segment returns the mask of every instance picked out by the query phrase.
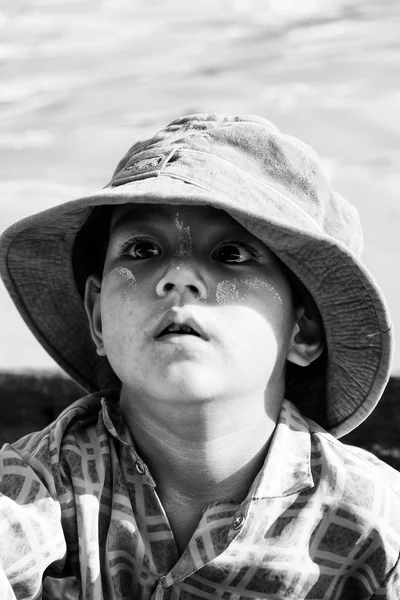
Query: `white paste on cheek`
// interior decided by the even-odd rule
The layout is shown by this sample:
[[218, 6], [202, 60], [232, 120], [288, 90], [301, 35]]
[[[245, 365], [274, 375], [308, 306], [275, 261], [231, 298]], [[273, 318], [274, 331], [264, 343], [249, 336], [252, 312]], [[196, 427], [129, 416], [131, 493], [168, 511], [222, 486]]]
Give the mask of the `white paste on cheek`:
[[216, 300], [218, 304], [225, 304], [231, 302], [240, 302], [244, 300], [246, 296], [246, 293], [240, 293], [239, 286], [243, 288], [243, 286], [249, 290], [255, 290], [266, 289], [269, 293], [273, 295], [274, 299], [282, 305], [282, 298], [276, 290], [273, 285], [259, 278], [243, 279], [234, 278], [230, 280], [225, 280], [217, 284], [216, 291]]
[[189, 225], [185, 225], [184, 221], [179, 220], [179, 214], [177, 211], [175, 218], [175, 225], [178, 231], [179, 235], [179, 247], [176, 256], [181, 259], [191, 256], [192, 252], [192, 241], [190, 227]]
[[104, 279], [106, 280], [111, 277], [116, 276], [123, 278], [129, 285], [129, 287], [135, 287], [137, 286], [137, 282], [135, 277], [131, 271], [127, 268], [126, 267], [118, 266], [113, 269], [106, 275]]
[[240, 301], [237, 285], [238, 279], [234, 279], [232, 280], [225, 280], [219, 283], [216, 288], [216, 299], [219, 304], [223, 304], [234, 301]]
[[259, 290], [262, 288], [266, 289], [270, 293], [274, 296], [275, 300], [282, 304], [282, 298], [276, 290], [273, 285], [266, 281], [259, 278], [253, 278], [251, 279], [244, 279], [243, 284], [248, 288], [254, 290]]

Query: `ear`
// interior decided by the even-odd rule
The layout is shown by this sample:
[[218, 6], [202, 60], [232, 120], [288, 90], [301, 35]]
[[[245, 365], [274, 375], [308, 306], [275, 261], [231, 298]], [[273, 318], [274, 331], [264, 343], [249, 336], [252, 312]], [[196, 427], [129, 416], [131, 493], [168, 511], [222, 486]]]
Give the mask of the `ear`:
[[96, 347], [98, 356], [105, 356], [105, 352], [102, 333], [101, 310], [100, 304], [101, 292], [101, 280], [96, 276], [92, 275], [86, 280], [85, 291], [84, 304], [88, 319], [91, 336]]
[[324, 341], [321, 327], [316, 319], [312, 317], [308, 317], [305, 313], [304, 307], [299, 307], [295, 309], [296, 315], [295, 323], [292, 335], [292, 339], [287, 356], [287, 360], [299, 366], [307, 366], [320, 356], [324, 348]]

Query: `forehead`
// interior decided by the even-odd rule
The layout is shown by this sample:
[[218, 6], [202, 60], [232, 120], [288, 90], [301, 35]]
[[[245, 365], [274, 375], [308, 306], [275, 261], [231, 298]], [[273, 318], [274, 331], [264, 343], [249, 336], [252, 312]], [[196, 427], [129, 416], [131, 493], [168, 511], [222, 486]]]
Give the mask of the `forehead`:
[[117, 207], [112, 211], [111, 222], [111, 232], [136, 222], [147, 222], [155, 225], [166, 226], [170, 225], [175, 226], [183, 222], [187, 226], [211, 229], [230, 230], [234, 230], [238, 232], [246, 232], [247, 235], [252, 235], [233, 218], [224, 211], [207, 205], [190, 206], [186, 205], [156, 204], [141, 204], [127, 204]]

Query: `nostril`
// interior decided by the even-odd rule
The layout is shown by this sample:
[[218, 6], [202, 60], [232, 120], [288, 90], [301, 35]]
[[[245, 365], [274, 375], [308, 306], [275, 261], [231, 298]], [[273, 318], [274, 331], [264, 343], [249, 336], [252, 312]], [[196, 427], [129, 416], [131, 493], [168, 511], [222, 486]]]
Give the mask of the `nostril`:
[[[168, 282], [164, 284], [164, 291], [167, 292], [171, 291], [176, 286], [172, 283]], [[183, 286], [190, 290], [193, 294], [199, 294], [199, 290], [197, 286], [191, 285], [187, 285], [189, 286]]]
[[175, 291], [182, 294], [185, 290], [189, 291], [192, 296], [196, 298], [206, 297], [207, 293], [201, 291], [201, 287], [196, 285], [186, 284], [186, 285], [179, 281], [175, 282], [167, 281], [166, 282], [160, 281], [157, 285], [157, 292], [160, 296], [164, 296], [169, 294]]

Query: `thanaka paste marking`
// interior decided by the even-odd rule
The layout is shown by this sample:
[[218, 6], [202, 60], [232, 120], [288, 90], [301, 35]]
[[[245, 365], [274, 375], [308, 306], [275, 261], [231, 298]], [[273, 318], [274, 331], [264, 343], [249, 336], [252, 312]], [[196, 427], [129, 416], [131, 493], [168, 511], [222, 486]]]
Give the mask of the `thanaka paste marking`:
[[190, 227], [189, 225], [185, 225], [184, 221], [179, 220], [179, 212], [177, 212], [175, 218], [175, 224], [177, 229], [179, 233], [179, 246], [178, 250], [176, 254], [177, 258], [182, 259], [190, 257], [192, 253], [192, 241]]
[[240, 301], [239, 294], [237, 287], [237, 280], [226, 280], [218, 283], [216, 290], [216, 299], [219, 304], [223, 304], [234, 301]]
[[216, 299], [219, 304], [223, 304], [231, 302], [242, 302], [245, 298], [245, 292], [240, 293], [239, 286], [243, 288], [243, 286], [250, 290], [259, 290], [260, 288], [264, 288], [273, 295], [274, 299], [281, 304], [282, 302], [282, 298], [277, 292], [273, 285], [259, 278], [243, 279], [236, 278], [229, 280], [225, 280], [219, 283], [216, 288]]
[[120, 266], [118, 266], [113, 269], [106, 275], [105, 280], [111, 277], [116, 275], [124, 279], [129, 283], [129, 287], [136, 287], [137, 283], [137, 281], [135, 277], [131, 271], [128, 268]]
[[282, 299], [272, 284], [263, 280], [259, 278], [254, 278], [250, 279], [244, 279], [243, 282], [246, 286], [251, 289], [259, 289], [262, 287], [268, 290], [281, 305], [282, 303]]

